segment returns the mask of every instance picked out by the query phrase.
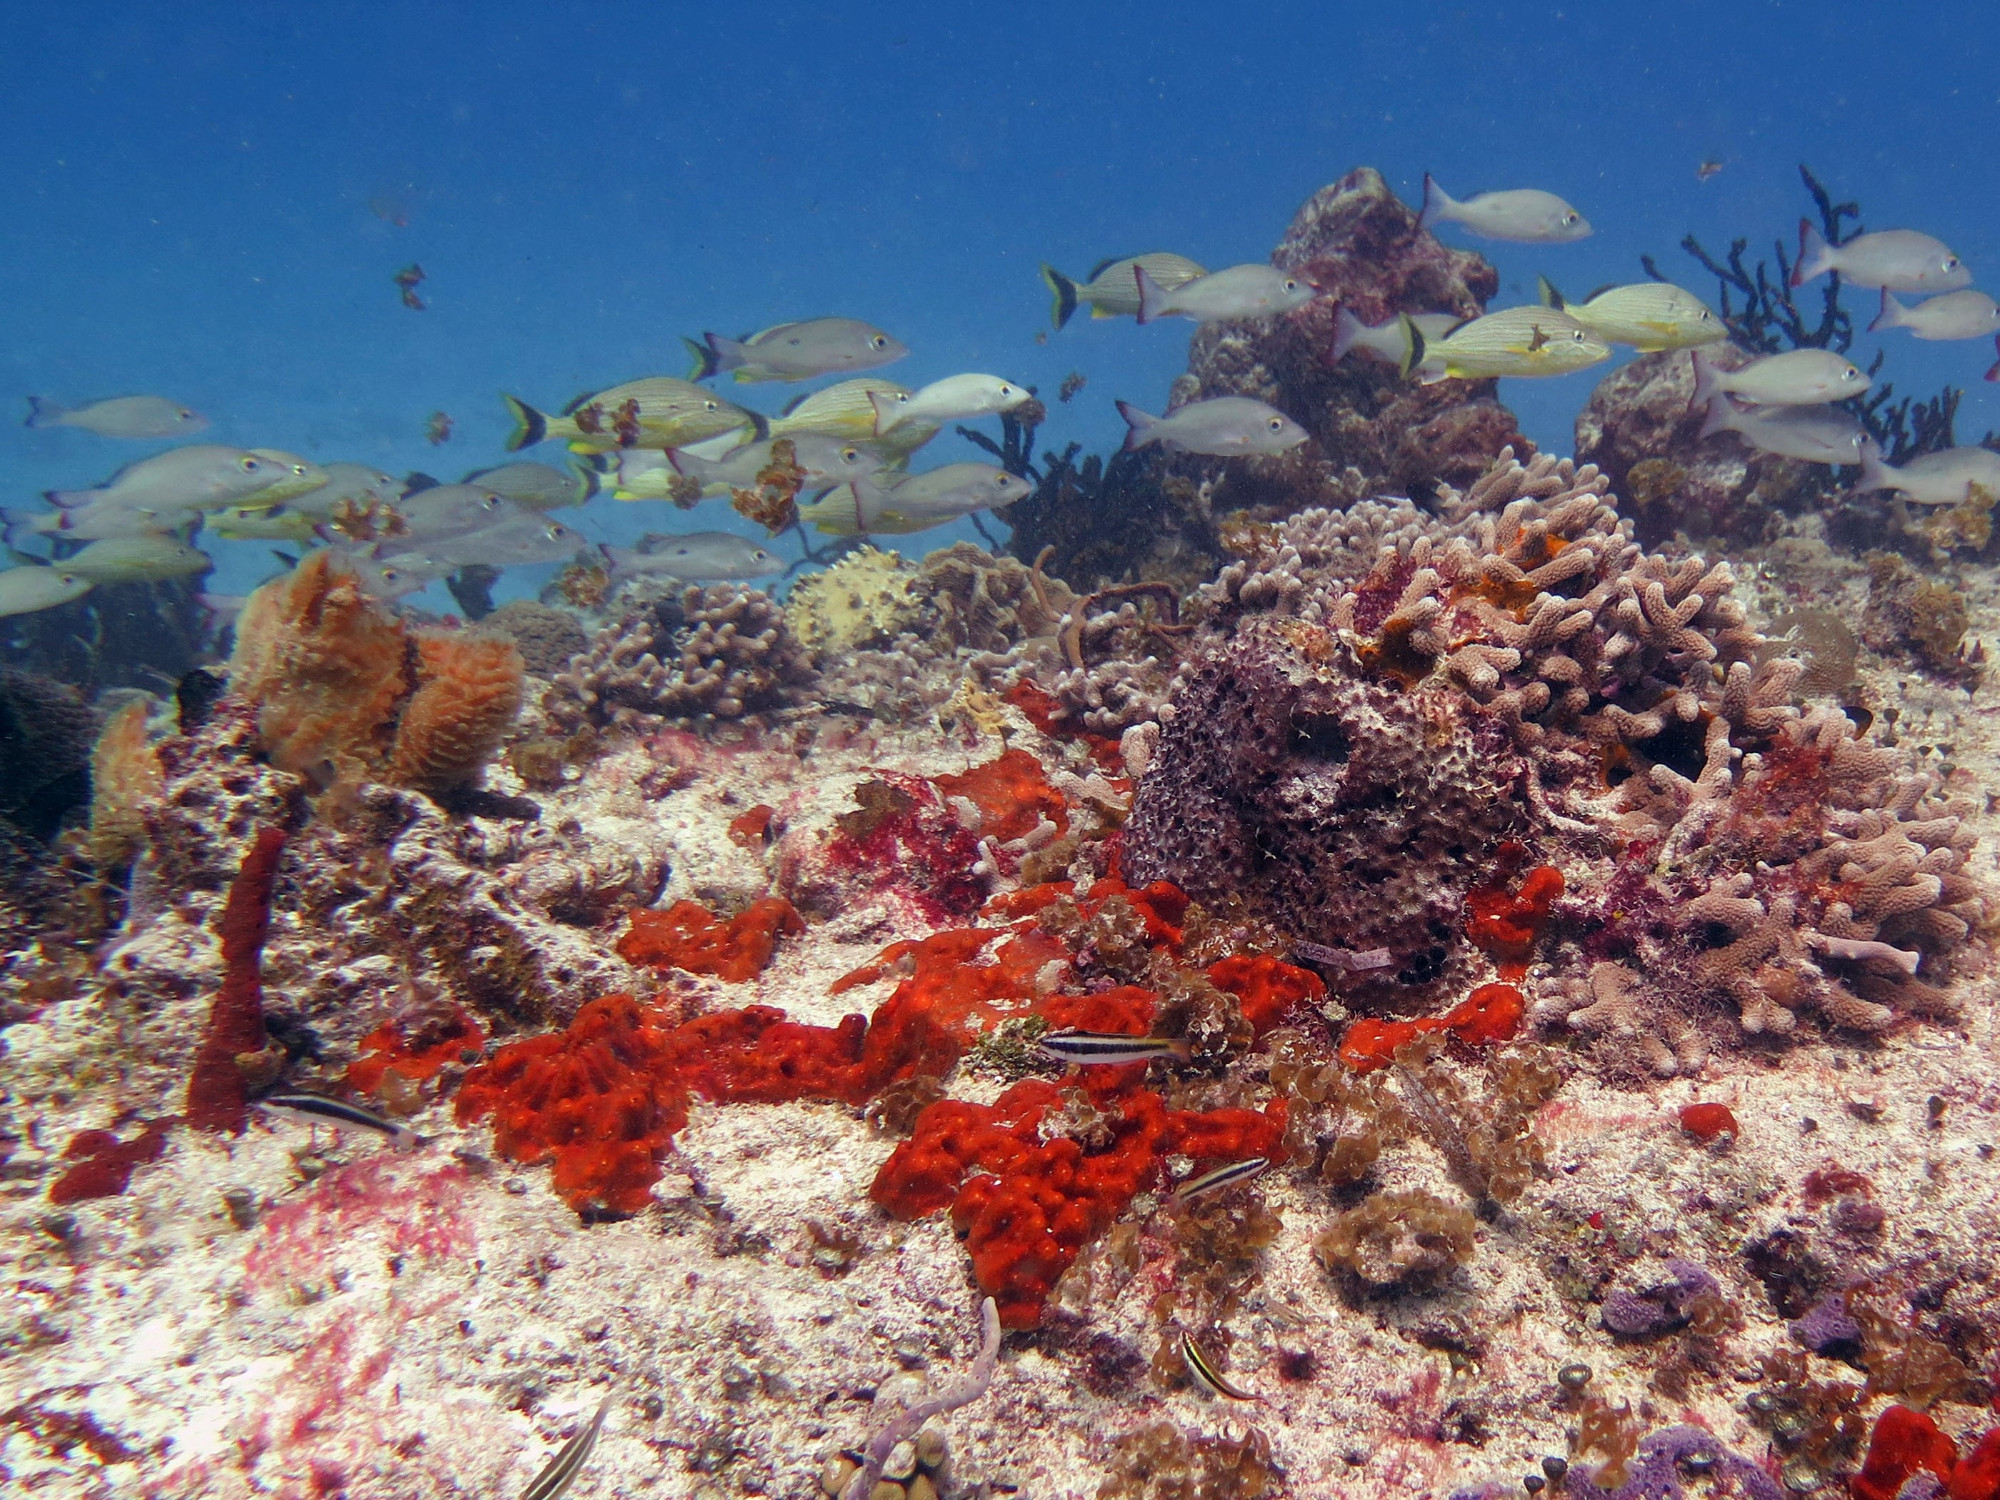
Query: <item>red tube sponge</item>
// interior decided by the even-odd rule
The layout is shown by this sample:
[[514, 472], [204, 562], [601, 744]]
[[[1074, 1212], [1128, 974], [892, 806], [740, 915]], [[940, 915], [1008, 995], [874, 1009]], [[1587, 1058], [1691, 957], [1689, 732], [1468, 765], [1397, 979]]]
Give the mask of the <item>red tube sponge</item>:
[[237, 1056], [262, 1051], [267, 1044], [261, 1004], [261, 954], [268, 932], [275, 873], [289, 835], [283, 827], [265, 827], [257, 833], [230, 888], [221, 919], [221, 943], [224, 974], [222, 985], [213, 1001], [189, 1082], [185, 1118], [200, 1129], [241, 1133], [246, 1126], [249, 1088]]

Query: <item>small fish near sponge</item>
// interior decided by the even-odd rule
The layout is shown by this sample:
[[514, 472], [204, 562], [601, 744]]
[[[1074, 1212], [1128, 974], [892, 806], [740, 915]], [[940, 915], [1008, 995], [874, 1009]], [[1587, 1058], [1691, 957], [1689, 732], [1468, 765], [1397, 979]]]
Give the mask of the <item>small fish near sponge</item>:
[[518, 648], [504, 637], [463, 630], [412, 630], [366, 595], [358, 576], [325, 551], [311, 553], [293, 572], [264, 584], [248, 600], [238, 620], [230, 673], [231, 693], [255, 707], [259, 741], [275, 766], [330, 785], [375, 780], [446, 800], [472, 786], [518, 714], [522, 702], [524, 665]]

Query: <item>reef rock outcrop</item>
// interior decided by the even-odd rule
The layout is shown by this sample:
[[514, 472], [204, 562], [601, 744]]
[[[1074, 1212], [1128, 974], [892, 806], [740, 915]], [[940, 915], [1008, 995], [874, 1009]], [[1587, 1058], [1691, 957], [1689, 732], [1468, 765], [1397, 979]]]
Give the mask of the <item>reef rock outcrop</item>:
[[1878, 1031], [1900, 1015], [1947, 1013], [1951, 973], [1986, 921], [1987, 894], [1970, 870], [1970, 801], [1895, 749], [1867, 742], [1838, 707], [1798, 701], [1807, 663], [1781, 655], [1748, 624], [1727, 565], [1645, 552], [1596, 471], [1543, 457], [1524, 467], [1509, 454], [1465, 494], [1445, 493], [1446, 520], [1395, 502], [1304, 514], [1259, 535], [1254, 551], [1205, 590], [1206, 655], [1182, 676], [1126, 831], [1125, 868], [1134, 880], [1170, 879], [1203, 900], [1237, 899], [1305, 944], [1387, 951], [1356, 988], [1372, 1004], [1394, 1010], [1476, 966], [1472, 894], [1504, 838], [1566, 878], [1571, 895], [1554, 904], [1550, 939], [1575, 980], [1550, 983], [1534, 1014], [1597, 1039], [1610, 1065], [1671, 1074], [1746, 1033], [1785, 1035], [1808, 1012], [1843, 1030]]

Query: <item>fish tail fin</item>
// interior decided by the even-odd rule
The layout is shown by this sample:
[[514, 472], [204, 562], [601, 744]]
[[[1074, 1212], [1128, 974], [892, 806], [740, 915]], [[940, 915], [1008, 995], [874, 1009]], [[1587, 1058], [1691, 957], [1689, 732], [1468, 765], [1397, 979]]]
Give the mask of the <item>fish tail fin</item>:
[[1566, 309], [1566, 301], [1558, 289], [1544, 276], [1537, 276], [1538, 304], [1560, 310]]
[[854, 508], [857, 531], [864, 534], [873, 529], [887, 507], [890, 497], [890, 492], [866, 478], [849, 480], [847, 487], [854, 497]]
[[1143, 325], [1167, 315], [1166, 304], [1167, 293], [1149, 274], [1143, 266], [1135, 267], [1135, 280], [1140, 303], [1137, 318], [1138, 323]]
[[67, 409], [47, 399], [32, 395], [27, 398], [30, 406], [30, 412], [23, 425], [30, 428], [43, 428], [62, 425], [62, 418], [67, 415]]
[[1880, 446], [1871, 435], [1861, 439], [1858, 451], [1861, 474], [1854, 488], [1859, 491], [1894, 489], [1897, 485], [1895, 473], [1885, 463]]
[[717, 354], [707, 342], [684, 337], [682, 341], [693, 356], [695, 362], [687, 378], [691, 382], [710, 378], [719, 372], [720, 366]]
[[63, 510], [77, 509], [89, 505], [94, 497], [95, 492], [87, 490], [71, 491], [52, 490], [44, 492], [44, 497], [51, 505]]
[[1903, 326], [1907, 309], [1896, 299], [1887, 287], [1881, 290], [1881, 304], [1877, 316], [1868, 326], [1867, 331], [1872, 332]]
[[762, 442], [768, 440], [770, 433], [769, 417], [757, 412], [746, 410], [745, 414], [749, 419], [751, 435], [745, 442]]
[[[2000, 359], [1996, 359], [1996, 363], [1989, 368], [1984, 377], [1984, 381], [2000, 383]], [[1996, 355], [2000, 355], [2000, 335], [1996, 335], [1995, 342]]]
[[704, 372], [708, 375], [739, 370], [749, 362], [749, 355], [740, 341], [727, 338], [712, 332], [706, 332], [702, 335], [705, 346], [702, 355], [709, 368]]
[[1073, 317], [1079, 305], [1078, 286], [1076, 282], [1058, 272], [1051, 266], [1045, 263], [1040, 266], [1042, 277], [1051, 290], [1053, 296], [1052, 317], [1053, 326], [1059, 330]]
[[1730, 430], [1729, 418], [1732, 414], [1732, 408], [1728, 398], [1718, 393], [1708, 401], [1704, 420], [1698, 434], [1698, 440], [1705, 439], [1719, 432]]
[[853, 485], [849, 483], [837, 487], [809, 505], [798, 507], [801, 521], [812, 525], [824, 535], [847, 536], [861, 534], [858, 499], [855, 495]]
[[1799, 250], [1790, 281], [1791, 286], [1797, 287], [1830, 269], [1831, 251], [1824, 237], [1808, 220], [1801, 218], [1799, 233]]
[[547, 419], [544, 414], [516, 397], [503, 392], [503, 398], [516, 425], [505, 444], [507, 451], [518, 451], [541, 442], [547, 437]]
[[899, 398], [877, 391], [869, 391], [868, 398], [875, 415], [874, 436], [881, 437], [902, 421], [904, 414], [899, 408], [901, 404]]
[[1406, 381], [1423, 365], [1427, 352], [1427, 345], [1422, 331], [1408, 314], [1399, 314], [1398, 322], [1406, 342], [1406, 348], [1400, 374]]
[[1356, 315], [1343, 304], [1336, 310], [1333, 341], [1330, 350], [1330, 359], [1337, 364], [1354, 346], [1356, 341], [1364, 330], [1364, 326]]
[[21, 543], [45, 535], [41, 518], [48, 513], [13, 507], [0, 507], [0, 543], [10, 550], [18, 549]]
[[620, 563], [616, 552], [610, 544], [601, 542], [596, 544], [596, 551], [600, 554], [605, 572], [615, 577], [620, 571]]
[[1436, 182], [1432, 174], [1425, 172], [1423, 199], [1417, 222], [1418, 230], [1429, 230], [1438, 222], [1447, 217], [1449, 212], [1458, 205]]
[[1149, 430], [1156, 426], [1159, 420], [1124, 401], [1120, 400], [1115, 403], [1119, 413], [1129, 426], [1123, 446], [1124, 451], [1132, 451], [1155, 439], [1148, 436]]
[[582, 496], [573, 503], [577, 505], [586, 504], [601, 491], [601, 471], [594, 465], [587, 463], [579, 463], [572, 460], [568, 466], [582, 481], [583, 489]]
[[1694, 386], [1689, 405], [1689, 411], [1708, 405], [1721, 394], [1718, 387], [1719, 370], [1698, 348], [1691, 352]]

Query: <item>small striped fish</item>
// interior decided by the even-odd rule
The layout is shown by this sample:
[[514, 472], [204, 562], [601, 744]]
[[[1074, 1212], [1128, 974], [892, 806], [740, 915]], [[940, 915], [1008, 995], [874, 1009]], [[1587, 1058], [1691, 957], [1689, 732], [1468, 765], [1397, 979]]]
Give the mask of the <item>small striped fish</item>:
[[1228, 1399], [1252, 1401], [1260, 1399], [1255, 1395], [1236, 1386], [1217, 1370], [1189, 1334], [1183, 1331], [1181, 1338], [1181, 1353], [1191, 1376], [1197, 1384], [1212, 1395]]
[[1259, 1176], [1269, 1168], [1269, 1158], [1255, 1157], [1212, 1170], [1181, 1185], [1172, 1195], [1174, 1201], [1184, 1203], [1195, 1198]]
[[568, 1490], [591, 1455], [612, 1402], [612, 1397], [607, 1395], [600, 1404], [590, 1421], [568, 1441], [523, 1493], [522, 1500], [559, 1500]]
[[1063, 1062], [1082, 1065], [1122, 1064], [1169, 1056], [1187, 1059], [1191, 1053], [1186, 1039], [1089, 1032], [1073, 1029], [1047, 1032], [1037, 1039], [1037, 1045], [1044, 1053]]
[[407, 1126], [355, 1104], [328, 1096], [304, 1092], [270, 1094], [254, 1102], [262, 1108], [315, 1122], [350, 1128], [366, 1129], [382, 1135], [394, 1146], [409, 1149], [423, 1144], [423, 1137]]

